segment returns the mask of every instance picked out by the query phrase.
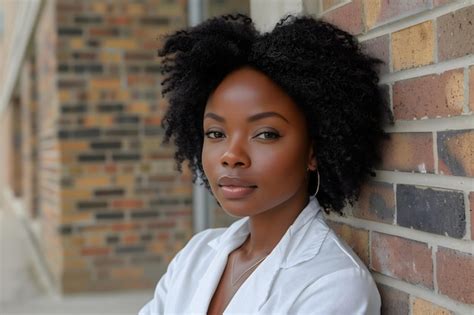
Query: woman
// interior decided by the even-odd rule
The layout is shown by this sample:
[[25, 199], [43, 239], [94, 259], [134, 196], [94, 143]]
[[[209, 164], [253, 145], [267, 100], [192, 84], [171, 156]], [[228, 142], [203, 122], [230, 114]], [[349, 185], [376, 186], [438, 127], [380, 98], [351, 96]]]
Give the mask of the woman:
[[163, 93], [168, 99], [170, 106], [164, 118], [165, 142], [172, 140], [177, 147], [175, 157], [179, 168], [186, 160], [196, 180], [199, 176], [223, 209], [232, 216], [242, 217], [228, 228], [209, 229], [195, 235], [173, 259], [157, 285], [153, 299], [141, 309], [141, 314], [380, 314], [380, 296], [368, 270], [354, 253], [325, 223], [322, 210], [342, 213], [343, 206], [356, 200], [361, 186], [380, 159], [380, 144], [387, 136], [381, 127], [392, 118], [378, 85], [376, 66], [382, 61], [363, 54], [355, 38], [334, 26], [308, 16], [288, 16], [280, 21], [270, 33], [258, 34], [250, 18], [239, 14], [213, 18], [195, 27], [169, 35], [159, 53], [163, 59]]

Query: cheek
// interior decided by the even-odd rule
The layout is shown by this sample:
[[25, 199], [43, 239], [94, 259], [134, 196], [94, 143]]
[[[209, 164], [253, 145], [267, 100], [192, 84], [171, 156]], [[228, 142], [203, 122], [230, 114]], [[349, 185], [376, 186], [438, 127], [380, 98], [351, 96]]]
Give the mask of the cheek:
[[219, 160], [219, 154], [216, 149], [212, 149], [204, 143], [201, 156], [202, 163], [204, 172], [209, 181], [210, 185], [215, 181], [214, 177], [214, 173], [213, 169], [216, 167]]
[[256, 170], [260, 173], [259, 177], [270, 185], [273, 185], [288, 186], [281, 183], [288, 183], [288, 185], [296, 185], [300, 181], [304, 179], [306, 167], [305, 150], [299, 145], [292, 145], [279, 147], [254, 155], [253, 162]]

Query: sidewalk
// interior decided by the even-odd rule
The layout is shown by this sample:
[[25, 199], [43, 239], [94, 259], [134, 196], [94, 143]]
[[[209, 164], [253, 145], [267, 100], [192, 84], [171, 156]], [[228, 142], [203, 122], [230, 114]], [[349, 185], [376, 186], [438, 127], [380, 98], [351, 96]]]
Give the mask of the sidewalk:
[[21, 314], [27, 315], [34, 314], [76, 314], [88, 315], [117, 314], [137, 314], [139, 309], [152, 297], [152, 290], [144, 292], [133, 292], [69, 295], [65, 297], [56, 297], [49, 295], [41, 288], [33, 261], [27, 233], [19, 220], [13, 212], [0, 209], [0, 315]]

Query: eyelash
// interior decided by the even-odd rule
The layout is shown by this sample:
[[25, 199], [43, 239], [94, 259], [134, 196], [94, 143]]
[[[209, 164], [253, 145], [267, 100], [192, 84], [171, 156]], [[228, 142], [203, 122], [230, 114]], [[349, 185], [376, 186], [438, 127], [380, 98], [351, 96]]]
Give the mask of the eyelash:
[[[256, 135], [255, 138], [259, 138], [258, 137], [263, 134], [270, 135], [272, 136], [268, 138], [261, 138], [259, 139], [266, 140], [270, 140], [277, 139], [281, 137], [277, 132], [269, 131], [263, 131]], [[223, 137], [224, 134], [222, 132], [218, 131], [209, 131], [205, 133], [205, 136], [210, 139], [218, 139], [222, 137]], [[220, 137], [216, 136], [215, 135], [219, 133]], [[212, 133], [215, 137], [211, 137]]]

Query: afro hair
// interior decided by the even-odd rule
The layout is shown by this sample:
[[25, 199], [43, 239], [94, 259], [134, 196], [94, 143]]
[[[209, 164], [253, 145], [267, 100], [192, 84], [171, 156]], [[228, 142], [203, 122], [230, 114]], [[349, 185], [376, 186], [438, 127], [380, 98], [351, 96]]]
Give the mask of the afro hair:
[[[179, 171], [186, 160], [193, 175], [193, 183], [200, 177], [209, 191], [209, 184], [204, 172], [201, 157], [204, 137], [203, 130], [203, 115], [208, 98], [223, 79], [234, 70], [244, 66], [250, 66], [262, 72], [276, 83], [293, 99], [307, 118], [309, 133], [315, 148], [320, 178], [320, 187], [317, 197], [325, 212], [334, 211], [342, 214], [342, 210], [348, 202], [352, 205], [358, 198], [361, 184], [371, 175], [375, 175], [373, 169], [381, 160], [381, 142], [389, 136], [383, 129], [385, 123], [393, 123], [393, 116], [387, 104], [384, 89], [378, 85], [378, 66], [382, 61], [364, 53], [356, 38], [350, 34], [325, 21], [308, 16], [288, 15], [280, 20], [271, 32], [259, 33], [250, 18], [243, 14], [232, 14], [212, 18], [198, 25], [165, 36], [163, 46], [157, 51], [162, 60], [162, 96], [168, 99], [169, 106], [162, 122], [165, 131], [164, 144], [172, 140], [176, 147], [175, 158]], [[315, 173], [311, 173], [308, 190], [311, 195], [316, 191]]]

